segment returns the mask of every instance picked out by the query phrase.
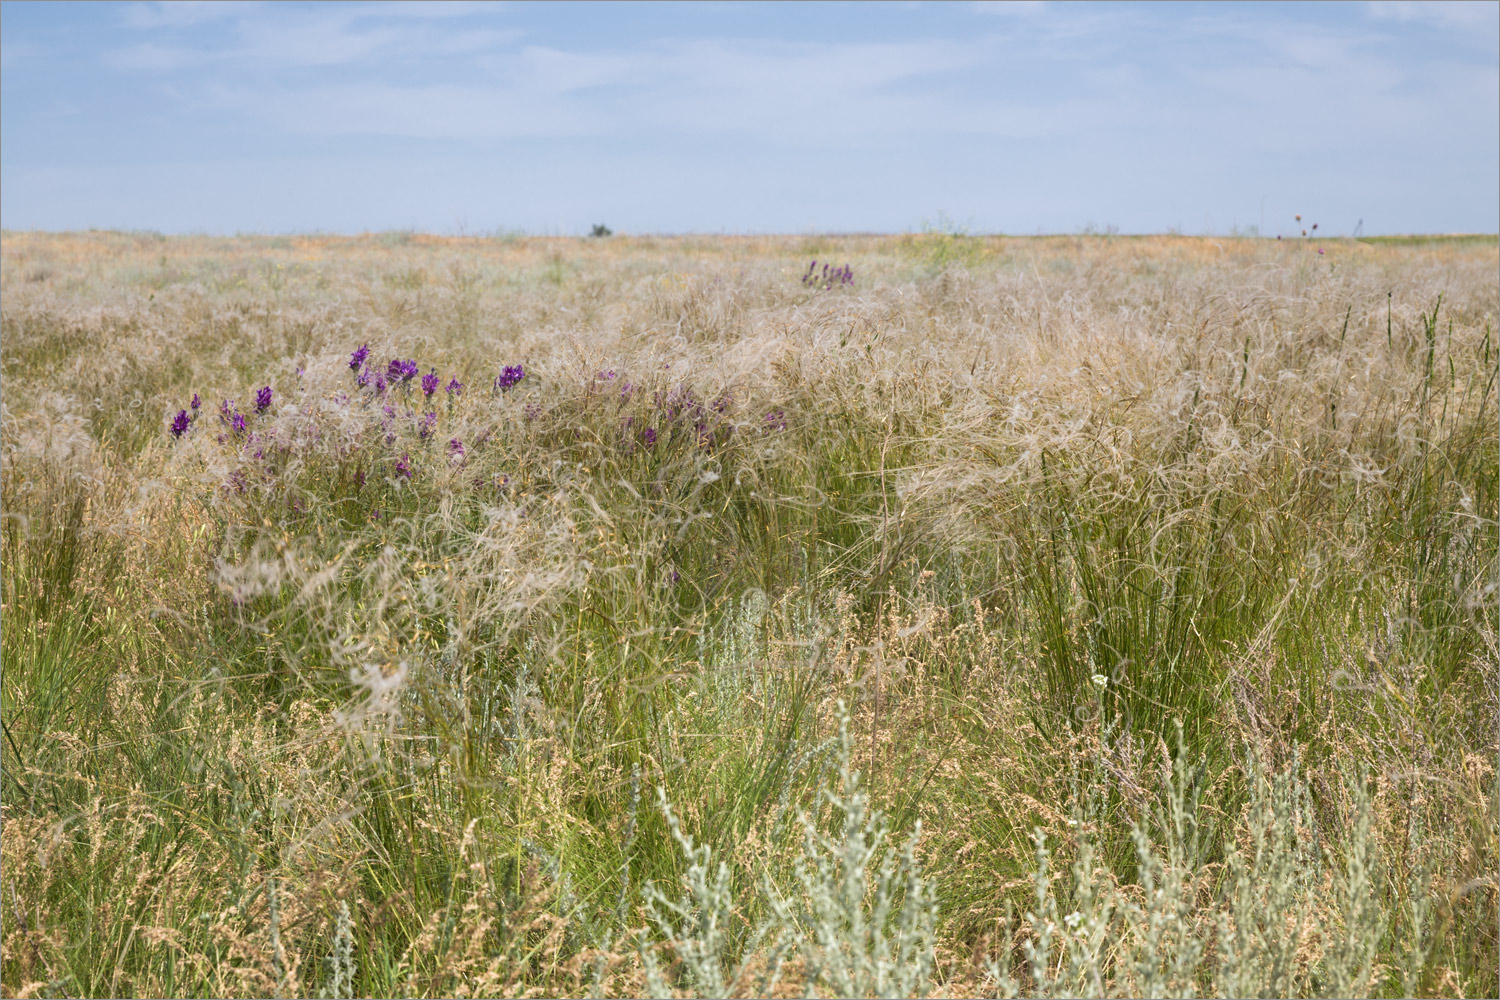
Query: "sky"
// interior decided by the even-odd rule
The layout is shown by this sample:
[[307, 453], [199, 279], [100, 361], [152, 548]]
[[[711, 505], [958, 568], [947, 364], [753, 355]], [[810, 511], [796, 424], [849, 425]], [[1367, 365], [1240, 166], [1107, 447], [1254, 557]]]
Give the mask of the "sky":
[[1328, 235], [1500, 231], [1500, 2], [1095, 5], [1040, 3], [305, 4], [0, 2], [0, 225], [7, 229], [130, 229], [212, 234], [412, 230], [459, 234], [582, 234], [597, 222], [627, 233], [911, 232], [928, 228], [1018, 234], [1090, 231], [1295, 234], [1297, 213]]

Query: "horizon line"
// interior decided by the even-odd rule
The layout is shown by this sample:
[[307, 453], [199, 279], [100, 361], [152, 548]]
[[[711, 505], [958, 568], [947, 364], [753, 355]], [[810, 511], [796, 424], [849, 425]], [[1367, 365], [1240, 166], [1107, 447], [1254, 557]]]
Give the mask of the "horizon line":
[[718, 231], [700, 230], [627, 232], [615, 231], [604, 237], [585, 233], [538, 232], [498, 227], [492, 230], [448, 232], [405, 227], [351, 231], [322, 230], [242, 231], [229, 232], [202, 230], [170, 232], [146, 228], [93, 227], [74, 229], [16, 228], [0, 227], [0, 236], [35, 235], [63, 236], [92, 234], [99, 235], [145, 236], [163, 239], [212, 238], [232, 239], [275, 238], [325, 238], [356, 239], [389, 236], [419, 237], [458, 240], [551, 239], [602, 241], [613, 239], [736, 238], [891, 238], [907, 236], [944, 236], [970, 238], [1039, 239], [1056, 238], [1157, 238], [1260, 240], [1272, 242], [1359, 241], [1404, 238], [1453, 239], [1500, 239], [1500, 232], [1423, 231], [1359, 234], [1269, 235], [1256, 232], [1190, 233], [1171, 230], [1129, 232], [1088, 229], [1073, 231], [1012, 232], [953, 229], [810, 231]]

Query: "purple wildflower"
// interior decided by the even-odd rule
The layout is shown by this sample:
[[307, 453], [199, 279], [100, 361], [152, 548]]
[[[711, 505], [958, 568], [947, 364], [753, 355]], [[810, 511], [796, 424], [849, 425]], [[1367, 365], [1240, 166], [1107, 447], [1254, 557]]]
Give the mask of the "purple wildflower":
[[244, 416], [236, 410], [232, 415], [231, 426], [235, 433], [244, 433], [246, 429], [246, 421]]
[[786, 430], [787, 424], [784, 411], [778, 409], [767, 413], [764, 419], [764, 428], [765, 432], [776, 431]]
[[820, 290], [829, 290], [836, 284], [843, 286], [853, 286], [852, 268], [847, 264], [841, 267], [833, 267], [826, 261], [819, 272], [817, 268], [818, 261], [814, 260], [810, 264], [801, 281], [804, 286]]
[[448, 453], [450, 460], [456, 464], [464, 461], [466, 454], [466, 450], [464, 445], [460, 439], [454, 437], [448, 444]]
[[257, 414], [263, 413], [271, 406], [273, 394], [273, 389], [269, 386], [265, 386], [256, 392], [256, 404], [255, 409]]
[[386, 377], [382, 374], [377, 373], [375, 377], [375, 391], [377, 395], [384, 395], [387, 389], [387, 382]]
[[397, 461], [394, 468], [395, 474], [410, 479], [413, 475], [413, 467], [409, 455], [403, 454]]
[[445, 388], [445, 391], [451, 396], [455, 397], [461, 394], [464, 389], [464, 385], [455, 378], [452, 378]]
[[507, 391], [525, 378], [524, 366], [518, 364], [505, 366], [501, 373], [495, 379], [495, 388], [501, 391]]
[[420, 438], [424, 440], [432, 434], [436, 426], [437, 420], [437, 414], [434, 412], [427, 412], [418, 422]]
[[362, 369], [369, 355], [370, 351], [367, 342], [351, 354], [349, 364], [349, 368], [357, 372]]
[[440, 380], [434, 369], [426, 375], [422, 377], [421, 384], [424, 395], [430, 397], [439, 388]]
[[201, 401], [198, 394], [194, 392], [190, 405], [191, 409], [195, 411], [194, 416], [196, 416], [196, 411], [200, 409], [201, 405]]
[[602, 381], [613, 381], [617, 376], [617, 372], [613, 369], [599, 372], [596, 376], [597, 380]]
[[185, 433], [189, 426], [191, 421], [186, 410], [179, 410], [170, 425], [170, 430], [174, 438], [179, 438]]
[[653, 448], [658, 439], [657, 431], [653, 427], [648, 427], [643, 431], [642, 439], [644, 446], [648, 448]]
[[543, 412], [542, 406], [537, 403], [528, 403], [523, 410], [523, 415], [528, 421], [533, 420], [541, 416]]
[[393, 382], [399, 381], [406, 383], [419, 374], [419, 368], [413, 358], [404, 361], [397, 359], [392, 359], [388, 365], [386, 373], [388, 381]]

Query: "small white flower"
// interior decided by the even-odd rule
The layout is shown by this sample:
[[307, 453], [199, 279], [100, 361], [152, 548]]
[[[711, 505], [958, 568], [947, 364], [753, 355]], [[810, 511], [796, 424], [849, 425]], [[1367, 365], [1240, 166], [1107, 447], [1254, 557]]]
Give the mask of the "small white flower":
[[1082, 916], [1079, 912], [1075, 911], [1063, 917], [1065, 925], [1071, 930], [1076, 929], [1082, 921]]
[[1092, 675], [1091, 679], [1094, 684], [1102, 688], [1108, 683], [1108, 679], [1106, 675], [1100, 673], [1096, 673]]

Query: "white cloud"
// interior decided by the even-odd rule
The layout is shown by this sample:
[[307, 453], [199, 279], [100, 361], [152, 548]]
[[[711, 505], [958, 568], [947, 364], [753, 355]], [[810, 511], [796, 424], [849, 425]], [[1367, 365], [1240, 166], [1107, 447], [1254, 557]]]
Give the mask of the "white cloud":
[[504, 4], [495, 2], [452, 0], [437, 3], [432, 0], [383, 0], [383, 2], [362, 4], [350, 4], [347, 9], [359, 16], [415, 19], [424, 20], [441, 20], [503, 11]]
[[[109, 56], [111, 66], [163, 73], [207, 62], [236, 64], [243, 68], [329, 67], [481, 52], [498, 48], [520, 37], [521, 31], [483, 28], [457, 23], [459, 19], [496, 10], [496, 5], [483, 3], [422, 3], [348, 4], [316, 8], [226, 2], [222, 3], [136, 4], [125, 9], [126, 26], [154, 32], [159, 38], [124, 48]], [[211, 20], [230, 23], [231, 37], [227, 42], [205, 45], [200, 37], [191, 48], [161, 40]]]
[[938, 41], [878, 44], [693, 41], [650, 45], [630, 50], [586, 54], [536, 45], [483, 59], [484, 78], [461, 84], [445, 82], [338, 81], [301, 86], [225, 83], [205, 89], [195, 100], [207, 109], [248, 114], [300, 134], [356, 134], [456, 139], [661, 133], [761, 136], [769, 140], [851, 141], [939, 129], [1020, 135], [1053, 133], [1066, 118], [1063, 100], [1005, 102], [989, 96], [979, 103], [957, 100], [951, 74], [985, 64], [988, 43]]
[[1044, 12], [1047, 6], [1044, 0], [976, 0], [970, 5], [975, 12], [990, 15], [1015, 16], [1031, 16]]
[[208, 21], [244, 17], [263, 5], [252, 0], [181, 0], [181, 2], [144, 2], [127, 4], [123, 9], [122, 20], [127, 27], [142, 29], [190, 27]]
[[1477, 0], [1422, 0], [1418, 3], [1411, 0], [1372, 0], [1366, 5], [1370, 15], [1378, 19], [1412, 22], [1426, 22], [1446, 28], [1493, 31], [1500, 19], [1500, 3]]
[[203, 64], [211, 59], [210, 54], [200, 49], [161, 45], [153, 43], [140, 43], [111, 53], [105, 58], [108, 64], [120, 69], [162, 73], [168, 73]]

